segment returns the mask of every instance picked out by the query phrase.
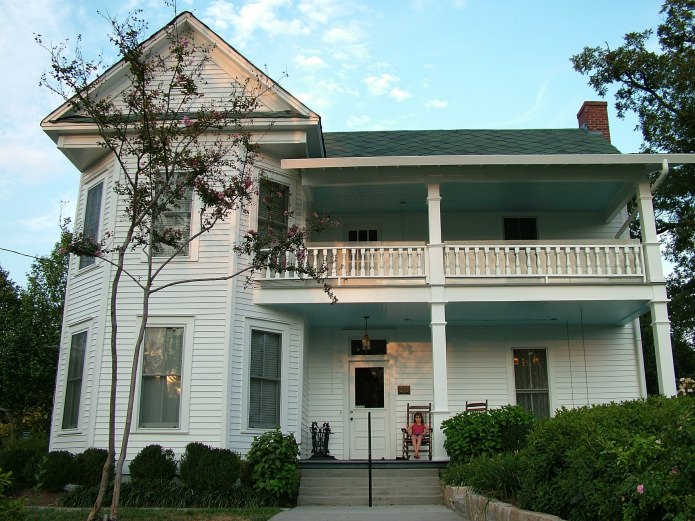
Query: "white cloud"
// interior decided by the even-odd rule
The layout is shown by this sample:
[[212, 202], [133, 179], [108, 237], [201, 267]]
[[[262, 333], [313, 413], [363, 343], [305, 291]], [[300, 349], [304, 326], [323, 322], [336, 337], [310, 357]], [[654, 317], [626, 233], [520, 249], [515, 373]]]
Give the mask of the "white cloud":
[[430, 109], [443, 109], [447, 107], [448, 105], [448, 101], [435, 98], [429, 100], [425, 102], [425, 108]]
[[369, 91], [373, 95], [378, 96], [387, 95], [397, 101], [401, 102], [411, 97], [411, 93], [397, 86], [396, 84], [399, 80], [399, 78], [389, 73], [383, 73], [378, 76], [368, 76], [364, 81]]
[[458, 9], [462, 9], [466, 7], [467, 3], [467, 0], [452, 0], [452, 6]]
[[341, 45], [358, 43], [361, 38], [361, 32], [356, 25], [352, 24], [351, 26], [343, 27], [333, 27], [324, 33], [323, 38], [324, 43], [331, 45]]
[[388, 73], [384, 73], [378, 76], [368, 76], [364, 81], [371, 94], [378, 96], [386, 94], [392, 89], [392, 85], [398, 82], [399, 78]]
[[212, 18], [212, 25], [221, 30], [233, 30], [229, 40], [232, 45], [242, 47], [250, 40], [256, 31], [262, 31], [271, 36], [281, 35], [290, 36], [305, 35], [310, 33], [310, 27], [301, 17], [295, 18], [281, 18], [279, 12], [282, 8], [291, 6], [290, 0], [252, 0], [237, 9], [232, 2], [224, 0], [215, 0], [205, 11], [206, 16]]
[[319, 56], [316, 55], [308, 56], [302, 54], [295, 56], [295, 61], [300, 68], [305, 69], [312, 70], [316, 70], [324, 68], [327, 66], [326, 62]]
[[532, 105], [524, 112], [508, 120], [502, 122], [498, 126], [507, 127], [513, 127], [527, 124], [537, 118], [542, 112], [546, 104], [546, 92], [550, 81], [546, 79], [536, 93], [536, 95]]
[[371, 118], [367, 115], [351, 115], [348, 119], [347, 124], [348, 128], [353, 129], [359, 130], [363, 130], [368, 127], [371, 123]]
[[398, 87], [394, 87], [389, 93], [389, 97], [393, 98], [398, 102], [404, 101], [412, 96], [410, 92], [404, 90]]

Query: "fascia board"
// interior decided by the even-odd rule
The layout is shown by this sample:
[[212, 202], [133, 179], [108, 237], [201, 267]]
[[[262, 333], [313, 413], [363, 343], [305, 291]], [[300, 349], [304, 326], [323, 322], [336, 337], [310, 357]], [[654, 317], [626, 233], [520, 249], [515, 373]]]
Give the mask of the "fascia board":
[[695, 164], [695, 154], [558, 154], [522, 155], [450, 155], [428, 156], [389, 156], [334, 158], [292, 159], [283, 160], [281, 164], [283, 169], [329, 169], [374, 167], [467, 166], [566, 165], [660, 165], [664, 159], [671, 164]]

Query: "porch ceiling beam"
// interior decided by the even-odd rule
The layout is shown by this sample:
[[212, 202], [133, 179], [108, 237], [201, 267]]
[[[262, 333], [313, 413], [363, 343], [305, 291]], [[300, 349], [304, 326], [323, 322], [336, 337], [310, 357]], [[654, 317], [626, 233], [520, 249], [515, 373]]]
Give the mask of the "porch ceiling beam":
[[352, 157], [301, 159], [288, 159], [282, 160], [281, 165], [283, 169], [324, 169], [378, 167], [429, 166], [435, 167], [442, 166], [537, 165], [651, 165], [660, 164], [665, 158], [671, 164], [695, 164], [695, 154], [534, 154], [530, 155], [516, 154], [514, 155], [453, 155]]

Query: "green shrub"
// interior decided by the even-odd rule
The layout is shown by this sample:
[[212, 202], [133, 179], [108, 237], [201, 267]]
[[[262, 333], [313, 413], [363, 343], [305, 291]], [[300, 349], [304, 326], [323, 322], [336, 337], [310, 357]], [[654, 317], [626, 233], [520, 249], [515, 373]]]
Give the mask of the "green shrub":
[[[198, 442], [192, 442], [187, 445], [184, 453], [181, 459], [179, 467], [179, 478], [190, 486], [196, 481], [199, 473], [200, 466], [200, 462], [204, 454], [211, 450], [208, 446]], [[203, 468], [201, 472], [205, 472]]]
[[191, 488], [199, 494], [225, 494], [240, 486], [240, 480], [242, 467], [240, 458], [238, 454], [228, 449], [214, 448], [198, 443], [189, 443], [180, 463], [180, 478]]
[[176, 462], [174, 452], [170, 449], [163, 449], [160, 445], [154, 444], [145, 447], [138, 453], [129, 465], [130, 476], [133, 481], [138, 482], [169, 481], [175, 477], [176, 473]]
[[692, 448], [695, 444], [695, 399], [654, 397], [649, 399], [559, 412], [553, 419], [539, 423], [529, 437], [527, 447], [522, 451], [520, 464], [523, 469], [519, 498], [520, 507], [554, 514], [569, 521], [609, 520], [620, 519], [627, 521], [668, 519], [682, 521], [695, 518], [695, 502], [692, 485], [695, 481], [695, 460]]
[[534, 422], [534, 418], [521, 407], [511, 405], [483, 412], [463, 412], [444, 421], [442, 425], [445, 436], [444, 446], [453, 464], [466, 462], [472, 457], [485, 454], [492, 455], [521, 449]]
[[255, 489], [268, 494], [269, 499], [275, 501], [277, 505], [285, 505], [293, 503], [296, 499], [299, 482], [297, 471], [297, 460], [299, 453], [299, 449], [293, 434], [284, 435], [277, 429], [265, 433], [261, 436], [255, 438], [247, 456], [247, 460], [252, 470], [253, 485]]
[[17, 437], [10, 437], [2, 439], [2, 445], [0, 448], [0, 468], [12, 473], [12, 482], [9, 486], [9, 491], [14, 493], [22, 489], [36, 484], [36, 476], [39, 464], [47, 452], [47, 437], [33, 434], [29, 438]]
[[62, 491], [67, 483], [75, 483], [76, 473], [75, 457], [72, 453], [65, 451], [50, 451], [44, 458], [40, 466], [38, 474], [37, 487], [42, 490], [53, 491]]
[[11, 487], [12, 481], [11, 472], [4, 472], [0, 468], [0, 520], [5, 521], [24, 521], [28, 517], [22, 500], [10, 500], [5, 497], [5, 491]]
[[239, 455], [231, 450], [219, 448], [214, 448], [207, 451], [203, 454], [201, 459], [197, 478], [192, 488], [198, 492], [203, 493], [217, 492], [222, 493], [227, 493], [231, 491], [239, 485], [241, 469], [241, 464]]
[[[252, 508], [266, 506], [266, 494], [260, 492], [248, 487], [240, 487], [228, 492], [216, 491], [200, 494], [195, 492], [185, 484], [180, 484], [174, 481], [136, 482], [123, 483], [121, 491], [120, 502], [122, 507], [154, 508]], [[60, 505], [64, 507], [83, 508], [92, 506], [97, 496], [98, 486], [91, 487], [80, 487], [75, 490], [60, 496]], [[107, 489], [104, 505], [109, 506], [111, 501], [111, 490]]]
[[515, 502], [520, 486], [520, 474], [522, 470], [519, 464], [519, 457], [517, 453], [508, 452], [492, 455], [483, 455], [472, 458], [469, 462], [451, 465], [442, 473], [442, 480], [445, 484], [455, 486], [470, 486], [478, 493], [507, 502]]
[[[76, 468], [76, 483], [82, 486], [92, 486], [100, 483], [104, 464], [108, 456], [108, 451], [100, 448], [89, 448], [75, 457]], [[113, 465], [110, 472], [113, 476]]]

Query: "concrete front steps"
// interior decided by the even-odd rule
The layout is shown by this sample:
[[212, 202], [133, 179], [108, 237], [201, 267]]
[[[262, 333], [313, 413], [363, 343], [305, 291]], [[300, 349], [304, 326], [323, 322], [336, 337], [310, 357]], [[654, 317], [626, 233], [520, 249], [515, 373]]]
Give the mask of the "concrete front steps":
[[[445, 503], [439, 479], [439, 471], [443, 464], [427, 462], [379, 462], [372, 464], [372, 505], [437, 505]], [[369, 477], [367, 464], [360, 462], [335, 462], [331, 464], [322, 464], [300, 463], [300, 487], [297, 504], [301, 506], [313, 505], [352, 506], [367, 506], [369, 502]]]

